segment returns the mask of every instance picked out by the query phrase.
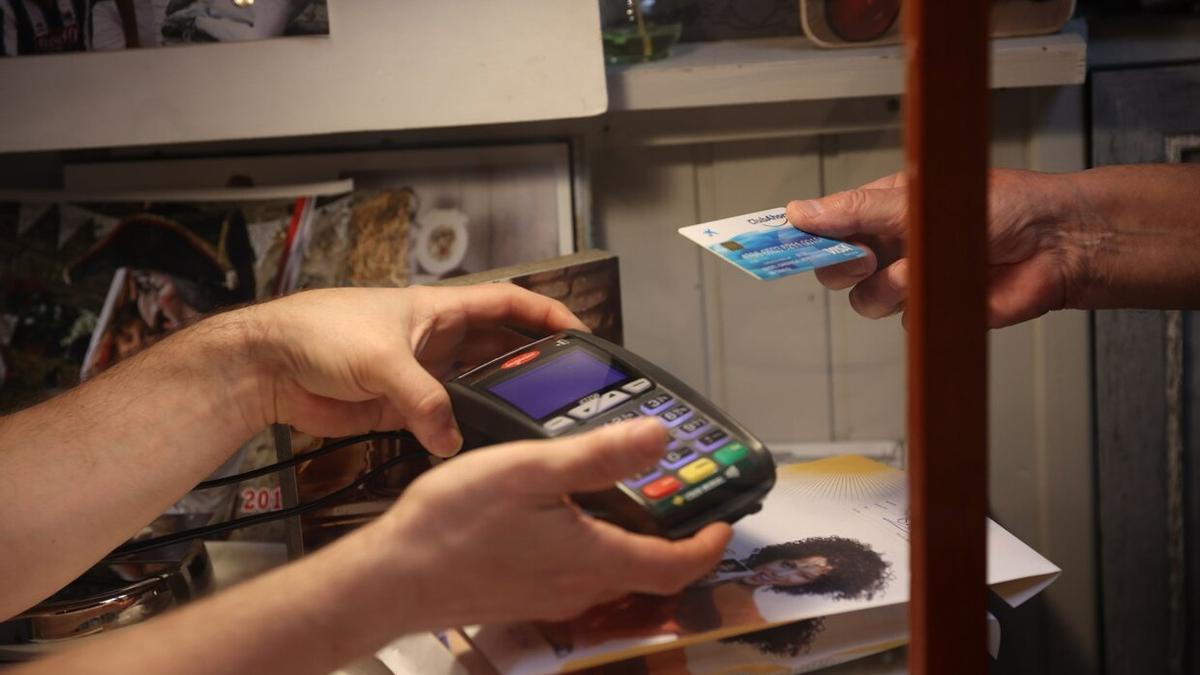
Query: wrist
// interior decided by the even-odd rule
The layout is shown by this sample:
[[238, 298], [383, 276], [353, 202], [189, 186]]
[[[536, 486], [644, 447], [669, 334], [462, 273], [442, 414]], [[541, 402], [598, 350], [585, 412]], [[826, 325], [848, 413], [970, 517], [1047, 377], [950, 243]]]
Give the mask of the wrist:
[[334, 564], [340, 565], [340, 595], [354, 614], [345, 618], [363, 627], [370, 626], [367, 638], [377, 646], [401, 635], [452, 627], [445, 604], [430, 591], [439, 585], [435, 578], [437, 565], [431, 563], [428, 540], [416, 536], [395, 519], [396, 513], [390, 513], [362, 527], [328, 547], [327, 552]]
[[1063, 293], [1063, 309], [1088, 309], [1093, 306], [1095, 293], [1104, 275], [1104, 252], [1111, 243], [1112, 235], [1096, 204], [1089, 193], [1087, 171], [1061, 174], [1045, 174], [1046, 189], [1035, 196], [1042, 202], [1045, 225], [1054, 243], [1059, 264]]
[[276, 351], [270, 347], [270, 326], [262, 320], [257, 306], [252, 305], [211, 316], [191, 328], [193, 340], [200, 343], [195, 349], [199, 353], [209, 355], [212, 362], [207, 368], [216, 373], [219, 397], [225, 402], [229, 418], [226, 422], [233, 425], [247, 438], [259, 432], [272, 422], [273, 377], [277, 369]]

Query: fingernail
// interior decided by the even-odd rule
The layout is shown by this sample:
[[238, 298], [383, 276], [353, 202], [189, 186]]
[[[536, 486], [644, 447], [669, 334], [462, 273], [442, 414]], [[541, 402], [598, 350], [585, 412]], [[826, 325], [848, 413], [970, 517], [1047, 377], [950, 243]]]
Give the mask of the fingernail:
[[662, 420], [656, 416], [649, 416], [633, 420], [630, 424], [634, 427], [630, 430], [635, 435], [665, 439], [666, 437], [666, 427]]
[[458, 453], [462, 448], [464, 440], [461, 433], [457, 428], [453, 428], [442, 434], [443, 445], [445, 456], [451, 456]]
[[799, 200], [794, 203], [794, 208], [802, 217], [810, 219], [818, 217], [823, 211], [821, 204], [818, 200]]

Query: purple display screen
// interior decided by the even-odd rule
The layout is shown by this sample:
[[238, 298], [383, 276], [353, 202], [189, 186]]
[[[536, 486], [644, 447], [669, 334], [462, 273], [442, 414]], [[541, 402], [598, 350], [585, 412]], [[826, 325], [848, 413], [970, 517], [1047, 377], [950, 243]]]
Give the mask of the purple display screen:
[[532, 418], [539, 419], [561, 407], [627, 378], [627, 374], [583, 349], [576, 348], [516, 376], [490, 387], [489, 391], [519, 409]]

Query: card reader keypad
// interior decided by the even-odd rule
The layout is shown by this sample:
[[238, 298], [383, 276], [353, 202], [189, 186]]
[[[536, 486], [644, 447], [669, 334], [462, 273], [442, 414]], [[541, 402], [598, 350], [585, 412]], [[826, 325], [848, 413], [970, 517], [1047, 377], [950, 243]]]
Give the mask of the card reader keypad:
[[[639, 378], [620, 387], [582, 401], [563, 416], [546, 422], [547, 428], [558, 419], [564, 419], [572, 425], [578, 422], [588, 428], [617, 423], [643, 416], [656, 416], [670, 432], [671, 438], [667, 451], [657, 466], [623, 481], [625, 486], [664, 508], [681, 505], [711, 489], [713, 481], [735, 480], [740, 474], [736, 463], [747, 456], [748, 449], [726, 430], [664, 390], [658, 389], [648, 378]], [[615, 409], [613, 413], [599, 414]]]
[[673, 397], [665, 393], [658, 393], [647, 398], [642, 402], [641, 407], [642, 412], [646, 414], [654, 414], [666, 406], [674, 401]]

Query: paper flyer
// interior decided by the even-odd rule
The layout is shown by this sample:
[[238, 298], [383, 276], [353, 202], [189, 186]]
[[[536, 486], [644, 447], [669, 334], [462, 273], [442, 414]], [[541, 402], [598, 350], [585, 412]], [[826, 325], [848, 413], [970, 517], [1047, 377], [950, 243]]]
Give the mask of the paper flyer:
[[[673, 597], [633, 595], [591, 610], [568, 622], [464, 628], [465, 635], [500, 673], [526, 675], [572, 671], [642, 656], [648, 664], [675, 659], [674, 666], [649, 671], [669, 673], [712, 672], [678, 668], [679, 652], [672, 657], [648, 655], [681, 650], [686, 662], [724, 663], [729, 658], [778, 661], [780, 652], [795, 669], [806, 659], [829, 664], [848, 654], [863, 656], [904, 642], [906, 631], [903, 620], [909, 589], [906, 482], [904, 473], [860, 456], [846, 456], [780, 467], [777, 485], [767, 498], [762, 511], [739, 522], [724, 561], [714, 573]], [[990, 520], [988, 524], [988, 585], [1014, 606], [1044, 589], [1061, 570]], [[755, 638], [736, 640], [737, 636], [792, 625], [789, 635], [763, 641], [755, 657]], [[808, 630], [796, 622], [819, 619], [823, 630]]]

